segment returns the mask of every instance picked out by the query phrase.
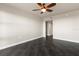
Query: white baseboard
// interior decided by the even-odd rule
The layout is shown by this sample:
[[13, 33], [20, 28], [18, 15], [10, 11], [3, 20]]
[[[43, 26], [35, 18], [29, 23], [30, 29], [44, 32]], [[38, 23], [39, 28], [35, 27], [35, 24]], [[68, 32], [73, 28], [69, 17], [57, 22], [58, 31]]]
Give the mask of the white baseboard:
[[38, 37], [30, 39], [23, 41], [15, 43], [8, 45], [1, 47], [0, 46], [0, 50], [8, 48], [14, 46], [24, 43], [30, 41], [43, 37], [41, 36], [39, 37]]
[[[75, 43], [79, 43], [79, 41], [74, 41], [66, 39], [65, 38], [64, 41], [74, 42]], [[64, 39], [56, 38], [54, 37], [56, 39], [62, 40]]]

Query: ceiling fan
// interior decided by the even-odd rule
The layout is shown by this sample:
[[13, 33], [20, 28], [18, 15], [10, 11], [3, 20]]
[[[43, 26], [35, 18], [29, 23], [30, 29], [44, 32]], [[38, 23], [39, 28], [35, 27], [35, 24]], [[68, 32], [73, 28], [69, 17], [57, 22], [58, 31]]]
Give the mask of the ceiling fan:
[[41, 8], [39, 9], [34, 9], [31, 11], [39, 11], [40, 9], [41, 13], [39, 14], [42, 14], [47, 11], [48, 12], [52, 12], [54, 10], [48, 9], [55, 6], [56, 4], [57, 3], [52, 3], [48, 5], [47, 5], [44, 3], [37, 3], [37, 5]]

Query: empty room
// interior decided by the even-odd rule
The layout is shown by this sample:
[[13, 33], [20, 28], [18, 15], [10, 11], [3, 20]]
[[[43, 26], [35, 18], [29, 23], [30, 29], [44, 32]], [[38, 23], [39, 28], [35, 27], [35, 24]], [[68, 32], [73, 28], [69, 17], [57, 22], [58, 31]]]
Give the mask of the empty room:
[[79, 3], [0, 3], [0, 56], [79, 56]]

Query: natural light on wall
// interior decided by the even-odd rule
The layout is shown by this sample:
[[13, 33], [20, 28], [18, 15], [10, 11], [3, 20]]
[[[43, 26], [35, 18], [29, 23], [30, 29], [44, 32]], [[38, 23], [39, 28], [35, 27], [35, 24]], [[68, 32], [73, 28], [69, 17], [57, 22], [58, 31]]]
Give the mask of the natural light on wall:
[[19, 15], [11, 13], [10, 11], [10, 13], [5, 11], [0, 11], [0, 50], [2, 47], [6, 47], [5, 46], [18, 43], [18, 42], [27, 41], [41, 37], [42, 37], [42, 20], [38, 19], [40, 18], [34, 17], [31, 15], [28, 16], [30, 17], [25, 16], [27, 17]]
[[53, 34], [54, 36], [53, 37], [57, 39], [64, 40], [68, 41], [77, 42], [79, 43], [79, 10], [77, 10], [72, 12], [61, 14], [62, 15], [58, 15], [54, 17], [52, 18], [54, 18], [53, 23]]

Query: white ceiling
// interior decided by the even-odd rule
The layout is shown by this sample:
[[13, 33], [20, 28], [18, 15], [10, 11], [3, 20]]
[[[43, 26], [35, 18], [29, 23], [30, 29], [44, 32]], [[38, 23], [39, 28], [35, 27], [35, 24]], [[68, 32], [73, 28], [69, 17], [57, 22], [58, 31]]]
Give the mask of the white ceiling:
[[34, 3], [9, 3], [11, 4], [8, 3], [7, 5], [13, 6], [18, 8], [26, 12], [27, 13], [28, 12], [34, 15], [36, 15], [40, 17], [45, 17], [51, 15], [55, 15], [60, 14], [66, 12], [70, 12], [68, 11], [79, 9], [79, 3], [57, 3], [57, 5], [51, 8], [53, 11], [54, 9], [54, 11], [50, 13], [51, 12], [47, 12], [43, 14], [40, 14], [40, 11], [33, 11], [31, 10], [36, 9], [40, 7], [36, 4]]

